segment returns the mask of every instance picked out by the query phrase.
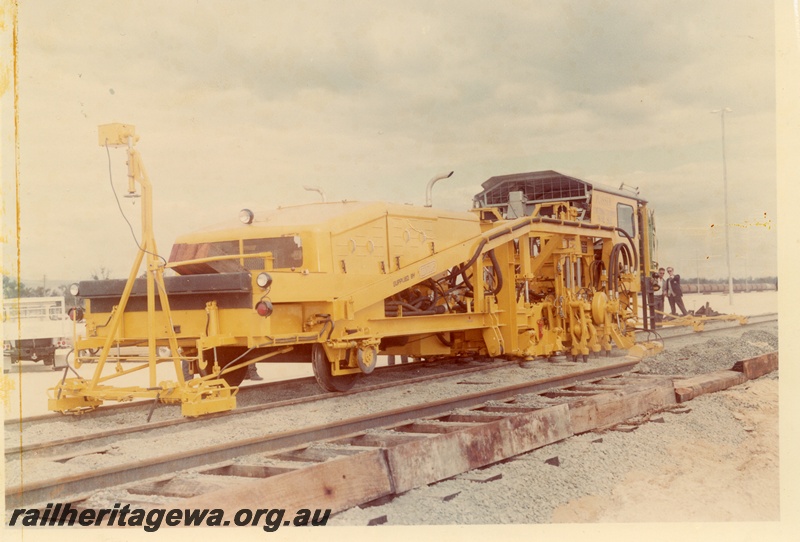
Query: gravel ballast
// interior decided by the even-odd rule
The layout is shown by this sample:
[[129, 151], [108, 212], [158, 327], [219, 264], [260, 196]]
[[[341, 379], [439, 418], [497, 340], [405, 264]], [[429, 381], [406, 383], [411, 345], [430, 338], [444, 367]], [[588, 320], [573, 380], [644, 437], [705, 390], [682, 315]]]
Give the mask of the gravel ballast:
[[[381, 506], [352, 509], [333, 516], [332, 525], [367, 525], [371, 519], [386, 515], [386, 525], [515, 524], [603, 521], [757, 521], [779, 519], [777, 444], [777, 373], [730, 390], [696, 398], [688, 404], [692, 412], [658, 414], [663, 423], [645, 423], [633, 432], [606, 431], [586, 433], [517, 457], [512, 460], [408, 492]], [[685, 506], [676, 508], [673, 504], [649, 511], [649, 515], [615, 517], [606, 505], [625, 483], [650, 477], [666, 487], [685, 469], [691, 472], [692, 464], [681, 452], [692, 454], [691, 458], [705, 469], [712, 488], [721, 492], [708, 501], [709, 491], [698, 488], [674, 498]], [[755, 424], [748, 416], [754, 412], [775, 414]], [[468, 480], [469, 475], [484, 479], [502, 476], [486, 484]], [[652, 495], [660, 494], [665, 487], [649, 485]], [[764, 464], [753, 468], [754, 458]], [[653, 497], [644, 492], [644, 499]]]
[[[779, 519], [778, 420], [778, 372], [715, 394], [703, 395], [685, 404], [688, 413], [666, 411], [655, 416], [660, 422], [645, 423], [632, 432], [610, 431], [585, 433], [517, 457], [512, 460], [408, 492], [383, 505], [350, 509], [331, 518], [334, 525], [367, 525], [370, 520], [385, 515], [385, 525], [508, 524], [613, 521], [771, 521]], [[705, 340], [701, 334], [694, 336], [694, 342], [644, 360], [639, 367], [641, 373], [690, 376], [731, 368], [734, 362], [778, 350], [777, 322], [745, 330], [734, 329]], [[485, 484], [467, 478], [498, 478]]]
[[[342, 525], [364, 525], [376, 516], [386, 515], [389, 524], [516, 523], [545, 523], [559, 521], [560, 515], [577, 514], [579, 522], [600, 513], [575, 512], [573, 502], [612, 492], [633, 472], [654, 472], [677, 464], [669, 443], [688, 439], [714, 448], [717, 457], [734, 457], [752, 435], [756, 425], [741, 412], [763, 408], [762, 401], [772, 400], [771, 392], [751, 398], [740, 397], [733, 411], [720, 394], [699, 397], [689, 403], [693, 412], [686, 414], [663, 413], [664, 423], [646, 423], [632, 433], [611, 432], [580, 435], [480, 471], [481, 478], [502, 475], [498, 481], [482, 484], [459, 477], [405, 493], [384, 506], [352, 509], [334, 516], [330, 523]], [[105, 466], [133, 458], [144, 458], [192, 447], [252, 436], [323, 423], [376, 410], [383, 410], [552, 375], [563, 371], [562, 363], [542, 362], [531, 368], [507, 367], [469, 378], [445, 379], [426, 386], [405, 386], [271, 411], [254, 415], [243, 424], [212, 420], [183, 433], [160, 438], [133, 438], [115, 443], [107, 453], [78, 457], [65, 463], [53, 464], [44, 459], [27, 461], [23, 466], [10, 461], [6, 464], [7, 484], [17, 483], [24, 467], [26, 483], [41, 478]], [[645, 360], [639, 367], [646, 374], [691, 375], [731, 368], [736, 361], [777, 349], [777, 323], [746, 330], [734, 329], [706, 340], [699, 335], [690, 343]], [[777, 436], [763, 446], [767, 457], [777, 447]], [[586, 368], [595, 364], [614, 363], [620, 359], [592, 358]], [[777, 402], [777, 372], [756, 382], [773, 382]], [[75, 431], [77, 423], [65, 423], [64, 431]], [[47, 437], [53, 438], [56, 426], [48, 428]], [[557, 458], [558, 467], [545, 461]], [[457, 384], [466, 380], [475, 381], [470, 385]], [[777, 472], [777, 451], [773, 463]]]

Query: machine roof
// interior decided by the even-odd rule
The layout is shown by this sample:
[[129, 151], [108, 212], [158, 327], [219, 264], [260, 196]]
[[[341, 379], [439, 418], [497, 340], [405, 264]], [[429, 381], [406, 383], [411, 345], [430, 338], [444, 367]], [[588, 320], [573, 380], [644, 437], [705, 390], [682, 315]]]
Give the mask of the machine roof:
[[478, 203], [487, 204], [499, 203], [507, 200], [508, 193], [512, 191], [524, 191], [527, 201], [535, 201], [582, 197], [585, 192], [594, 189], [644, 202], [645, 200], [630, 192], [625, 192], [608, 187], [601, 184], [583, 180], [551, 170], [494, 176], [482, 183], [483, 191], [475, 196], [474, 201]]
[[387, 215], [426, 219], [446, 218], [473, 221], [479, 221], [474, 214], [467, 211], [455, 212], [432, 208], [381, 202], [340, 201], [336, 202], [323, 202], [281, 207], [271, 210], [254, 212], [255, 218], [251, 225], [241, 224], [236, 213], [226, 221], [214, 224], [179, 237], [178, 242], [197, 234], [211, 234], [220, 238], [252, 237], [265, 229], [278, 233], [294, 232], [304, 229], [314, 229], [321, 228], [333, 232], [349, 229], [355, 225]]

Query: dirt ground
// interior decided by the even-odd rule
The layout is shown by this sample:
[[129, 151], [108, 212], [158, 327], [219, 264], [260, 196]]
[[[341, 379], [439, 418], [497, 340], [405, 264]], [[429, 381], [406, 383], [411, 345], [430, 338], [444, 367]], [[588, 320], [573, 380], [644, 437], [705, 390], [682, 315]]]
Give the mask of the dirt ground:
[[369, 521], [385, 516], [385, 525], [440, 525], [445, 524], [554, 526], [563, 525], [572, 529], [592, 523], [592, 531], [612, 525], [637, 524], [650, 535], [652, 523], [688, 526], [697, 523], [775, 522], [792, 517], [791, 509], [781, 514], [778, 424], [778, 376], [777, 372], [724, 391], [700, 396], [685, 404], [689, 412], [662, 412], [632, 432], [606, 431], [585, 433], [469, 474], [494, 481], [477, 484], [467, 476], [454, 478], [409, 492], [384, 505], [347, 510], [333, 518], [334, 525], [367, 525]]
[[647, 470], [632, 470], [606, 495], [593, 495], [580, 498], [559, 507], [553, 512], [552, 521], [556, 523], [602, 522], [725, 521], [776, 521], [780, 520], [778, 445], [778, 379], [761, 379], [751, 383], [721, 392], [713, 399], [722, 401], [748, 435], [741, 443], [733, 444], [690, 435], [685, 438], [667, 438], [662, 444], [674, 460]]

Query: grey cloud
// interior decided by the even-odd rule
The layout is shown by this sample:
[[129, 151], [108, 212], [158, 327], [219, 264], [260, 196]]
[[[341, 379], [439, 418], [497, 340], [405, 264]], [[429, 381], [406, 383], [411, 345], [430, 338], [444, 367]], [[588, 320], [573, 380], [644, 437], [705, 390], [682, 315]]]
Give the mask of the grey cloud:
[[[34, 192], [56, 173], [42, 157], [57, 144], [59, 169], [75, 172], [99, 156], [94, 135], [97, 124], [118, 120], [138, 124], [149, 172], [157, 179], [159, 203], [182, 201], [188, 186], [197, 189], [183, 217], [166, 216], [158, 227], [178, 233], [208, 214], [238, 205], [243, 193], [271, 205], [303, 198], [302, 180], [327, 185], [340, 196], [419, 201], [426, 181], [440, 168], [456, 168], [447, 205], [468, 207], [473, 188], [491, 175], [550, 168], [581, 177], [606, 176], [615, 183], [641, 174], [643, 191], [662, 211], [662, 225], [719, 205], [712, 193], [692, 194], [691, 189], [719, 171], [719, 121], [706, 111], [724, 104], [736, 110], [729, 125], [731, 185], [737, 187], [774, 168], [774, 90], [771, 12], [757, 1], [651, 2], [407, 2], [402, 4], [351, 2], [165, 2], [125, 0], [111, 8], [106, 2], [84, 0], [80, 2], [27, 2], [20, 7], [23, 170]], [[78, 174], [87, 191], [100, 181]], [[674, 183], [680, 190], [665, 190], [660, 183]]]

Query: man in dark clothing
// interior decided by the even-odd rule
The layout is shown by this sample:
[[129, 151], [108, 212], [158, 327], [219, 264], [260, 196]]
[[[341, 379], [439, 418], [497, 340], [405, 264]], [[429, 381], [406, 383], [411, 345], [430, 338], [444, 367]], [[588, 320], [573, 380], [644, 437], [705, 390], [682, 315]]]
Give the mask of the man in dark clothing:
[[686, 316], [688, 313], [684, 305], [682, 298], [682, 292], [680, 284], [680, 275], [676, 275], [673, 268], [670, 267], [666, 269], [669, 276], [666, 281], [667, 291], [667, 297], [669, 301], [671, 313], [673, 316], [677, 315], [676, 310], [676, 305], [681, 310], [682, 316]]
[[664, 300], [666, 292], [665, 268], [659, 268], [657, 275], [652, 279], [653, 286], [654, 316], [655, 322], [659, 323], [663, 321], [664, 304]]

